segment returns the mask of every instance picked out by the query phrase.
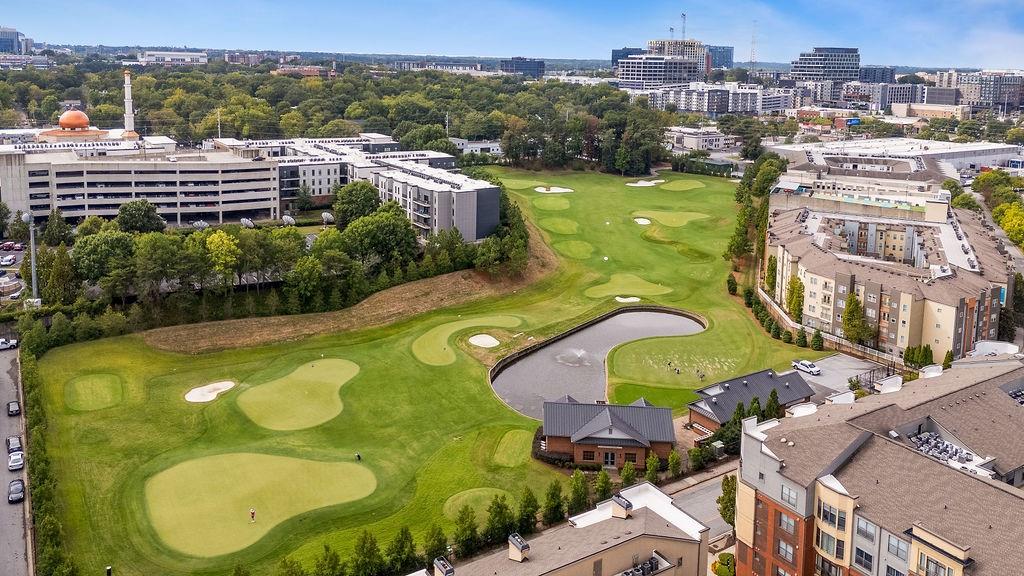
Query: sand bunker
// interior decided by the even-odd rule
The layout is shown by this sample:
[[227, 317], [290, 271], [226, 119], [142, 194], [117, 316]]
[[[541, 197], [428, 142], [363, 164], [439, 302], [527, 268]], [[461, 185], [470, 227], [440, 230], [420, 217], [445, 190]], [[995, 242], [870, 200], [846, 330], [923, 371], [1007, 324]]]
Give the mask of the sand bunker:
[[554, 186], [539, 186], [534, 188], [535, 191], [540, 193], [553, 194], [573, 192], [573, 190], [569, 188], [560, 187]]
[[639, 225], [645, 226], [651, 224], [651, 220], [647, 218], [637, 217], [638, 218], [634, 218], [634, 222]]
[[235, 386], [234, 381], [220, 381], [203, 386], [194, 388], [187, 392], [185, 396], [186, 401], [194, 403], [203, 403], [210, 402], [216, 399], [220, 394], [229, 390]]
[[636, 182], [628, 183], [625, 185], [633, 187], [651, 187], [656, 186], [665, 182], [665, 180], [659, 179], [655, 180], [640, 180]]
[[492, 348], [498, 346], [500, 342], [495, 338], [488, 334], [477, 334], [472, 336], [468, 339], [469, 343], [475, 346], [485, 348]]
[[630, 297], [616, 296], [615, 299], [617, 302], [624, 303], [634, 303], [640, 301], [640, 297]]

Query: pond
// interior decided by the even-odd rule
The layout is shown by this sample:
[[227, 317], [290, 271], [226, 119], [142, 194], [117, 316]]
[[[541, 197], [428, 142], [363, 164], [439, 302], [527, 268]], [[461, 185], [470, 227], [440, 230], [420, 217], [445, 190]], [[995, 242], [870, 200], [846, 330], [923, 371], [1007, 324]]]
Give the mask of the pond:
[[619, 344], [650, 337], [691, 335], [703, 331], [705, 327], [695, 319], [680, 313], [653, 311], [631, 311], [627, 309], [563, 336], [554, 338], [506, 365], [492, 378], [492, 386], [499, 397], [514, 409], [527, 416], [542, 419], [543, 402], [555, 400], [569, 394], [582, 403], [607, 400], [606, 372], [605, 365], [608, 352]]

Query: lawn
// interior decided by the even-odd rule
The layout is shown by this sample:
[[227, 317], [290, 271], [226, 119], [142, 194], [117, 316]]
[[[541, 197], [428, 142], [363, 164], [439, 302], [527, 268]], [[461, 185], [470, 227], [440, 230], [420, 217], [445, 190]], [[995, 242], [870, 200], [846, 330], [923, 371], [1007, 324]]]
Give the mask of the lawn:
[[[619, 306], [616, 296], [693, 311], [708, 320], [708, 331], [692, 336], [649, 339], [623, 344], [608, 355], [609, 398], [626, 402], [642, 396], [680, 412], [698, 385], [698, 367], [712, 380], [816, 355], [769, 338], [724, 286], [730, 265], [720, 257], [734, 221], [733, 184], [721, 179], [663, 172], [666, 183], [651, 187], [626, 187], [633, 180], [594, 173], [497, 170], [515, 200], [561, 258], [557, 272], [513, 292], [408, 317], [383, 325], [261, 346], [187, 355], [156, 350], [134, 335], [53, 349], [40, 361], [51, 424], [47, 433], [58, 476], [63, 523], [71, 551], [85, 574], [111, 564], [118, 574], [226, 574], [237, 562], [265, 575], [287, 554], [307, 563], [327, 543], [347, 554], [360, 530], [369, 528], [384, 544], [405, 524], [420, 538], [435, 521], [451, 533], [453, 510], [467, 502], [481, 514], [493, 494], [508, 494], [514, 505], [524, 484], [539, 494], [558, 473], [528, 458], [536, 422], [512, 411], [496, 398], [487, 383], [487, 366], [475, 358], [504, 354]], [[184, 394], [195, 387], [228, 380], [238, 385], [207, 404], [185, 403]], [[502, 343], [486, 353], [465, 343], [476, 333], [494, 333]], [[574, 190], [563, 194], [537, 194], [536, 186], [557, 186]], [[257, 523], [249, 523], [248, 508], [257, 507]], [[644, 227], [633, 220], [641, 213], [652, 221]], [[667, 370], [668, 361], [683, 368], [680, 374]], [[294, 322], [316, 322], [316, 317], [295, 317]]]

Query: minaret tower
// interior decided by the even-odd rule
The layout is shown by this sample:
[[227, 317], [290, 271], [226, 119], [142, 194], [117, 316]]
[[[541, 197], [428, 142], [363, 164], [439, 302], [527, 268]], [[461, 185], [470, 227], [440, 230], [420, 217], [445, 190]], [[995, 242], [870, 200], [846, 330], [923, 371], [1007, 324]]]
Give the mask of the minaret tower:
[[124, 128], [126, 132], [135, 132], [134, 117], [134, 113], [131, 88], [131, 72], [127, 68], [124, 72]]

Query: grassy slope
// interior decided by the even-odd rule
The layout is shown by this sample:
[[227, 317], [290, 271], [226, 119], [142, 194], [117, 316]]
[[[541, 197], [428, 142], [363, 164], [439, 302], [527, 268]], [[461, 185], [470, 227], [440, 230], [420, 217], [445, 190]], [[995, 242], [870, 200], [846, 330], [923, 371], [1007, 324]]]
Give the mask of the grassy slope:
[[[625, 179], [590, 173], [531, 173], [496, 170], [504, 178], [536, 181], [528, 187], [517, 181], [513, 195], [533, 222], [556, 216], [579, 224], [544, 234], [555, 247], [570, 240], [573, 249], [556, 274], [513, 294], [428, 313], [380, 328], [315, 337], [293, 342], [189, 356], [154, 351], [135, 336], [70, 346], [50, 352], [41, 362], [52, 421], [49, 438], [61, 479], [60, 491], [73, 553], [87, 573], [112, 563], [124, 574], [224, 573], [237, 561], [265, 574], [286, 553], [309, 560], [325, 542], [347, 552], [358, 530], [370, 528], [385, 542], [404, 523], [419, 536], [433, 521], [452, 528], [443, 511], [446, 500], [466, 490], [485, 487], [509, 490], [515, 496], [524, 482], [539, 492], [554, 473], [529, 460], [510, 467], [509, 446], [522, 443], [502, 439], [511, 428], [531, 433], [536, 423], [508, 410], [488, 389], [485, 367], [464, 352], [464, 338], [482, 329], [461, 331], [447, 343], [460, 347], [453, 364], [432, 367], [417, 360], [411, 349], [416, 338], [447, 323], [508, 313], [524, 320], [517, 328], [488, 330], [507, 341], [490, 355], [524, 344], [526, 338], [549, 336], [617, 305], [611, 293], [592, 299], [585, 290], [609, 282], [614, 274], [628, 274], [672, 289], [644, 300], [699, 312], [710, 320], [710, 330], [697, 336], [647, 340], [622, 346], [609, 356], [611, 397], [622, 401], [641, 395], [678, 408], [696, 382], [681, 377], [673, 381], [657, 366], [643, 363], [644, 350], [654, 355], [713, 354], [729, 366], [722, 376], [787, 361], [802, 352], [769, 339], [744, 312], [741, 301], [726, 296], [723, 282], [729, 266], [720, 256], [735, 217], [731, 184], [723, 180], [670, 174], [665, 179], [700, 181], [704, 186], [683, 191], [624, 187]], [[148, 525], [142, 487], [149, 476], [184, 461], [213, 454], [246, 451], [342, 462], [359, 450], [379, 481], [378, 491], [364, 500], [311, 512], [286, 522], [252, 546], [237, 553], [210, 559], [184, 557], [164, 547]], [[246, 386], [272, 381], [323, 355], [347, 359], [361, 366], [359, 374], [340, 389], [344, 411], [320, 427], [278, 433], [252, 424], [234, 402]], [[76, 412], [64, 407], [65, 382], [88, 373], [114, 373], [124, 381], [124, 403], [101, 411]], [[243, 387], [208, 405], [186, 405], [181, 396], [194, 386], [230, 378]], [[645, 210], [707, 214], [677, 227], [635, 225], [632, 212]], [[563, 197], [570, 203], [541, 200], [542, 211], [532, 200], [557, 197], [531, 192], [540, 183], [576, 189]]]

